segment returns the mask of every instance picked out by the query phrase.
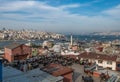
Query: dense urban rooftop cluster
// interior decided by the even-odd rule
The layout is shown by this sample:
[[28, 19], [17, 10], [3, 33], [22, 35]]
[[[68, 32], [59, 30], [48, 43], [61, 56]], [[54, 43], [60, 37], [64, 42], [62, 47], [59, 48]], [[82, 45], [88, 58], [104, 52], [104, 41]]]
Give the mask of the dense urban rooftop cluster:
[[[120, 82], [120, 41], [118, 40], [111, 41], [107, 42], [95, 41], [95, 40], [88, 42], [81, 41], [77, 41], [73, 40], [73, 38], [71, 34], [70, 42], [64, 41], [66, 42], [56, 42], [48, 40], [44, 40], [42, 44], [34, 46], [30, 45], [32, 44], [30, 40], [30, 44], [25, 44], [13, 43], [6, 46], [5, 46], [3, 55], [2, 58], [3, 56], [4, 74], [3, 72], [4, 76], [3, 82], [5, 82], [11, 79], [11, 81], [9, 82], [13, 82], [13, 79], [20, 78], [24, 76], [21, 74], [18, 76], [13, 77], [10, 75], [11, 76], [7, 79], [6, 80], [7, 75], [6, 70], [9, 70], [6, 68], [13, 68], [8, 71], [15, 71], [16, 69], [22, 73], [23, 73], [26, 75], [28, 75], [34, 79], [37, 80], [37, 78], [41, 78], [40, 76], [36, 78], [36, 76], [41, 75], [40, 74], [39, 72], [44, 72], [48, 74], [49, 74], [49, 76], [57, 79], [58, 80], [59, 80], [58, 77], [60, 76], [60, 81], [54, 81], [57, 82], [82, 82], [80, 81], [87, 82]], [[28, 78], [26, 79], [31, 81], [28, 82], [34, 82], [32, 79]], [[34, 74], [32, 76], [31, 74], [34, 70]], [[75, 77], [78, 75], [78, 78]], [[38, 81], [41, 82], [41, 79]], [[80, 73], [80, 75], [77, 74]], [[42, 78], [46, 78], [45, 79], [47, 78], [43, 77]]]
[[[5, 51], [4, 58], [11, 63], [6, 62], [6, 60], [4, 60], [4, 66], [6, 66], [16, 68], [26, 74], [30, 73], [30, 72], [39, 68], [41, 72], [42, 71], [43, 71], [54, 76], [63, 76], [63, 80], [62, 82], [72, 82], [72, 80], [76, 80], [74, 77], [75, 75], [76, 77], [76, 69], [74, 71], [72, 66], [76, 65], [82, 68], [73, 67], [79, 69], [81, 69], [81, 71], [78, 71], [83, 75], [78, 78], [76, 78], [80, 81], [74, 81], [77, 82], [81, 82], [81, 78], [80, 77], [85, 81], [83, 82], [93, 82], [93, 80], [95, 80], [95, 82], [103, 81], [101, 82], [120, 82], [117, 80], [120, 80], [119, 76], [120, 64], [120, 60], [116, 60], [120, 57], [114, 56], [109, 55], [111, 54], [98, 54], [98, 52], [94, 52], [88, 49], [84, 48], [83, 52], [77, 48], [77, 47], [79, 43], [75, 44], [74, 45], [74, 41], [72, 45], [69, 45], [71, 44], [66, 45], [66, 49], [65, 46], [65, 44], [58, 43], [53, 46], [49, 46], [51, 42], [47, 41], [49, 42], [44, 41], [42, 47], [36, 48], [30, 47], [24, 44], [22, 44], [14, 43], [5, 47]], [[86, 78], [92, 80], [90, 81], [86, 81], [85, 77]], [[97, 80], [93, 79], [93, 77], [98, 77]], [[96, 46], [99, 47], [98, 43], [96, 41]], [[66, 75], [63, 75], [67, 73], [67, 81], [66, 80]], [[7, 81], [8, 80], [13, 78], [8, 78], [10, 79], [3, 79]], [[37, 73], [39, 72], [35, 73], [34, 72], [34, 77]], [[110, 80], [115, 80], [113, 81], [108, 81]], [[9, 55], [12, 54], [13, 56]], [[21, 74], [19, 77], [22, 76]], [[6, 69], [7, 68], [3, 69], [6, 70]], [[5, 71], [4, 74], [6, 74]], [[100, 50], [99, 53], [101, 50], [100, 48]], [[9, 51], [11, 50], [12, 52]], [[30, 81], [33, 82], [35, 81]], [[96, 50], [98, 50], [97, 48]], [[71, 77], [72, 75], [73, 77]], [[15, 76], [14, 78], [16, 78]], [[12, 82], [11, 80], [10, 82]], [[10, 54], [7, 54], [8, 53]], [[68, 67], [70, 68], [67, 68]], [[106, 73], [107, 72], [109, 73]]]
[[96, 35], [101, 35], [110, 36], [111, 35], [116, 36], [120, 36], [120, 32], [119, 31], [117, 32], [96, 32], [91, 34]]
[[21, 30], [17, 30], [7, 29], [2, 29], [4, 30], [0, 30], [0, 39], [5, 40], [25, 40], [38, 39], [42, 39], [42, 40], [51, 38], [54, 39], [58, 39], [65, 38], [65, 36], [64, 35], [55, 33], [47, 32], [36, 31], [30, 30], [23, 30], [25, 29]]
[[[9, 66], [17, 69], [23, 72], [28, 72], [24, 74], [30, 73], [30, 72], [39, 68], [42, 71], [44, 71], [54, 76], [59, 75], [59, 76], [63, 76], [63, 82], [72, 82], [73, 80], [77, 80], [78, 79], [78, 81], [74, 81], [75, 82], [81, 82], [81, 77], [84, 82], [93, 82], [116, 82], [114, 81], [119, 82], [120, 78], [120, 41], [118, 40], [117, 40], [106, 42], [97, 41], [93, 40], [89, 42], [85, 41], [79, 41], [73, 40], [73, 36], [71, 34], [70, 41], [71, 42], [65, 41], [61, 41], [55, 42], [55, 40], [51, 41], [52, 40], [43, 40], [43, 42], [41, 44], [37, 45], [37, 44], [33, 46], [31, 41], [28, 42], [30, 43], [22, 44], [14, 42], [4, 47], [4, 52], [2, 56], [2, 58], [4, 66]], [[81, 74], [79, 78], [76, 79], [74, 78], [77, 74], [75, 73], [79, 73]], [[67, 72], [67, 76], [60, 73], [65, 73], [66, 75], [66, 72]], [[70, 67], [65, 70], [65, 68], [63, 67]], [[89, 79], [89, 81], [85, 81], [86, 80], [85, 78]], [[75, 68], [74, 65], [77, 65]], [[62, 67], [62, 69], [64, 68], [64, 70], [61, 70]], [[96, 77], [98, 77], [97, 81], [96, 78]], [[71, 73], [68, 74], [68, 71], [69, 72]], [[94, 79], [92, 78], [95, 77]]]

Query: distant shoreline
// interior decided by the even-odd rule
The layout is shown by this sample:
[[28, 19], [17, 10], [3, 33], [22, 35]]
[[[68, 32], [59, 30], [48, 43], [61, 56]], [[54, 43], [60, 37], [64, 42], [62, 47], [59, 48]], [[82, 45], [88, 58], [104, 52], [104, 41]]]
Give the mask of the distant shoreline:
[[[109, 42], [108, 41], [120, 40], [120, 37], [114, 36], [108, 36], [96, 35], [90, 36], [92, 35], [73, 35], [73, 41], [85, 41], [89, 42], [95, 40], [93, 41], [98, 41], [107, 42], [105, 41]], [[13, 42], [24, 43], [26, 43], [30, 41], [28, 40], [0, 40], [0, 47], [2, 48], [7, 45], [8, 45]], [[55, 39], [57, 40], [54, 39], [55, 43], [58, 42], [69, 42], [70, 40], [70, 35], [66, 35], [67, 40], [59, 40]], [[41, 43], [46, 40], [50, 40], [48, 39], [42, 40], [36, 39], [32, 39], [34, 40], [29, 40], [32, 42], [37, 44]]]
[[[105, 40], [109, 39], [113, 39], [114, 40], [119, 39], [120, 41], [120, 35], [116, 36], [117, 35], [98, 35], [88, 34], [90, 35], [86, 34], [82, 35], [83, 34], [76, 35], [78, 34], [73, 34], [73, 38], [75, 39], [79, 39], [79, 37], [90, 38], [97, 39], [96, 38], [97, 37], [99, 37], [99, 41], [101, 37], [101, 41], [102, 39], [107, 39]], [[62, 40], [62, 37], [61, 39], [57, 39], [49, 38], [47, 39], [30, 39], [26, 40], [28, 39], [24, 39], [12, 40], [3, 40], [5, 39], [1, 40], [0, 41], [0, 42], [7, 41], [30, 41], [41, 40], [42, 41], [51, 39], [56, 40]], [[68, 40], [70, 37], [70, 33], [69, 35], [65, 35], [65, 38], [66, 36]], [[108, 38], [106, 38], [106, 37], [107, 37]], [[81, 39], [80, 38], [80, 40], [81, 40]], [[82, 40], [83, 40], [83, 39], [82, 38]], [[94, 38], [94, 37], [95, 37], [95, 38]]]
[[[5, 41], [21, 41], [19, 40], [0, 40], [0, 42]], [[27, 40], [26, 39], [26, 41], [27, 41]]]

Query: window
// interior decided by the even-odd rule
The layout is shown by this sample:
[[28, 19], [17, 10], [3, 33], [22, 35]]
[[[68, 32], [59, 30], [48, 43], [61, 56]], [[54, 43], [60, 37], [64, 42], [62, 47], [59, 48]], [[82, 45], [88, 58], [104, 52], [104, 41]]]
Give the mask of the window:
[[107, 61], [108, 66], [109, 65], [112, 65], [112, 61]]
[[19, 56], [17, 54], [15, 57], [14, 55], [14, 60], [18, 60]]
[[103, 61], [102, 60], [98, 60], [98, 63], [102, 63]]
[[120, 67], [120, 64], [118, 64], [117, 67]]

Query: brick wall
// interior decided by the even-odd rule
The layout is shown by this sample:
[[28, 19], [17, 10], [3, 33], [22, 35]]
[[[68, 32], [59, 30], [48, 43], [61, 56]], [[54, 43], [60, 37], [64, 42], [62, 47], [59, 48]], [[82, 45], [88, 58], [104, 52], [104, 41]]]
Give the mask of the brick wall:
[[21, 55], [22, 54], [22, 50], [21, 46], [18, 47], [12, 50], [12, 54], [15, 55]]
[[28, 46], [24, 45], [22, 46], [23, 50], [23, 54], [27, 54], [31, 55], [31, 53], [32, 49]]
[[67, 74], [66, 74], [62, 77], [64, 77], [63, 82], [72, 82], [73, 80], [72, 79], [73, 73], [72, 72]]
[[10, 62], [12, 61], [11, 54], [12, 56], [11, 51], [12, 53], [11, 49], [5, 48], [4, 58], [8, 60]]
[[17, 47], [16, 48], [11, 50], [12, 49], [5, 48], [5, 52], [4, 57], [6, 59], [10, 62], [14, 61], [15, 58], [18, 59], [15, 57], [20, 56], [18, 58], [19, 60], [24, 59], [25, 59], [29, 56], [30, 58], [31, 54], [31, 48], [29, 46], [23, 45], [21, 45]]

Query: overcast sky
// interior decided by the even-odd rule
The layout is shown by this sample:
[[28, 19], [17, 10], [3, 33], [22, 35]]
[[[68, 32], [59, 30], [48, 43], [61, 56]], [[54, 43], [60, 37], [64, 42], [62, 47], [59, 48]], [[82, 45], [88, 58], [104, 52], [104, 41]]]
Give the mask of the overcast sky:
[[92, 32], [105, 31], [120, 30], [120, 0], [32, 0], [34, 1], [30, 0], [0, 0], [0, 28], [6, 27], [5, 28], [21, 29], [25, 28], [30, 29], [35, 29], [43, 31], [57, 32], [66, 33], [73, 33]]

